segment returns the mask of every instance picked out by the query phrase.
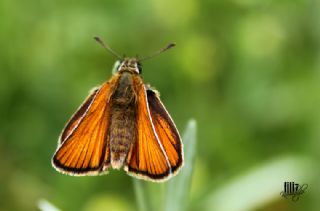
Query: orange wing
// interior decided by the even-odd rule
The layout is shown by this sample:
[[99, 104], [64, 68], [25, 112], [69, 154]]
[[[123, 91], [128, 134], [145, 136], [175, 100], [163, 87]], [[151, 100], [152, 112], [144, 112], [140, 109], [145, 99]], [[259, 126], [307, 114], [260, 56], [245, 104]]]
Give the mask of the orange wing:
[[150, 89], [148, 89], [147, 92], [148, 103], [151, 116], [153, 125], [154, 125], [157, 134], [161, 143], [162, 144], [167, 155], [171, 166], [172, 173], [175, 174], [180, 167], [182, 166], [183, 162], [183, 148], [180, 136], [178, 131], [172, 119], [168, 113], [164, 106], [161, 102], [159, 96], [157, 92]]
[[100, 173], [108, 168], [110, 163], [108, 133], [110, 108], [109, 99], [112, 94], [113, 86], [117, 83], [118, 77], [114, 76], [110, 81], [105, 83], [99, 88], [93, 91], [93, 93], [89, 96], [85, 102], [74, 115], [66, 126], [60, 137], [58, 148], [52, 159], [52, 164], [57, 170], [70, 175], [86, 175], [90, 174], [94, 175]]
[[[134, 86], [137, 96], [137, 119], [136, 123], [137, 133], [137, 139], [130, 149], [127, 159], [127, 163], [125, 166], [125, 170], [130, 174], [138, 177], [155, 181], [162, 181], [169, 178], [172, 174], [182, 162], [181, 149], [179, 153], [172, 145], [170, 141], [167, 146], [163, 145], [169, 141], [166, 137], [158, 136], [163, 134], [157, 132], [157, 127], [154, 126], [147, 98], [146, 90], [141, 78], [138, 76], [134, 76]], [[166, 152], [167, 149], [171, 151]], [[180, 155], [180, 161], [178, 160]], [[180, 143], [179, 147], [181, 147]]]
[[84, 115], [90, 107], [92, 104], [92, 102], [96, 96], [96, 95], [100, 88], [94, 88], [91, 92], [89, 96], [72, 117], [67, 124], [64, 129], [62, 133], [59, 138], [59, 142], [61, 145], [74, 130], [78, 125], [81, 120], [83, 119]]

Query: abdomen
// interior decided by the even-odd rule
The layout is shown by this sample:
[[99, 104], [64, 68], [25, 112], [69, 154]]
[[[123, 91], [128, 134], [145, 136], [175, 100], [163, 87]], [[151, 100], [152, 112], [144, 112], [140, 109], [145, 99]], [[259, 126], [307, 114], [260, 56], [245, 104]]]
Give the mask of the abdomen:
[[109, 131], [111, 159], [111, 163], [112, 167], [117, 169], [121, 168], [125, 160], [131, 145], [136, 139], [136, 132], [135, 128], [136, 120], [136, 99], [132, 84], [132, 77], [130, 73], [123, 73], [119, 81], [118, 86], [115, 91], [111, 98], [110, 102], [112, 103], [111, 108], [110, 124]]

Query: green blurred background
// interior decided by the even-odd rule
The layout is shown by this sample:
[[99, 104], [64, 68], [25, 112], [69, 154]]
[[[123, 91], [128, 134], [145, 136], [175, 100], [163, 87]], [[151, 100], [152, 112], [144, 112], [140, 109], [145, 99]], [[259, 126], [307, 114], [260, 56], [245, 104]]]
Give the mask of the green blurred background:
[[[39, 200], [44, 199], [63, 210], [137, 210], [132, 180], [124, 171], [111, 171], [109, 175], [97, 177], [71, 177], [60, 174], [51, 167], [50, 159], [56, 149], [58, 136], [69, 118], [82, 102], [91, 88], [109, 79], [115, 58], [94, 42], [93, 36], [99, 35], [117, 52], [131, 56], [148, 55], [171, 42], [177, 42], [177, 47], [153, 59], [143, 62], [143, 77], [145, 82], [151, 84], [161, 92], [161, 98], [182, 133], [189, 118], [196, 119], [198, 127], [196, 157], [189, 199], [185, 202], [189, 210], [300, 210], [313, 210], [320, 207], [319, 197], [320, 191], [320, 170], [316, 164], [319, 160], [320, 139], [320, 2], [315, 0], [279, 1], [237, 0], [211, 1], [183, 0], [81, 1], [1, 0], [0, 5], [0, 191], [0, 210], [37, 210]], [[294, 181], [301, 184], [306, 183], [309, 187], [297, 203], [280, 196], [284, 181]]]

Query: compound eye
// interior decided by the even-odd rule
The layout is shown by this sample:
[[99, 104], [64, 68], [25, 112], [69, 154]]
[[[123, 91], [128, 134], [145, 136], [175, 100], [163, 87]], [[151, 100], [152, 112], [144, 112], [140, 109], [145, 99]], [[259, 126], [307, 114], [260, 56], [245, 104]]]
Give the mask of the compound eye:
[[142, 72], [142, 65], [139, 63], [137, 63], [137, 67], [140, 75]]

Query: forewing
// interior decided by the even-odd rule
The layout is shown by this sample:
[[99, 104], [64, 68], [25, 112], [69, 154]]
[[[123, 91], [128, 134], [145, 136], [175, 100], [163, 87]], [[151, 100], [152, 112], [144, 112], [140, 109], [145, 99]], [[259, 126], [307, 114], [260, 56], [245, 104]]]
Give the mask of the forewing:
[[162, 103], [157, 92], [150, 89], [147, 89], [147, 95], [148, 103], [152, 121], [153, 124], [160, 141], [168, 157], [173, 174], [182, 166], [183, 162], [183, 148], [181, 139], [178, 131], [172, 119]]
[[161, 143], [152, 122], [147, 99], [146, 90], [141, 78], [139, 76], [135, 76], [133, 79], [134, 88], [137, 96], [137, 110], [136, 131], [137, 137], [136, 141], [132, 145], [129, 151], [127, 159], [127, 163], [124, 169], [130, 174], [136, 176], [140, 178], [148, 179], [154, 181], [162, 181], [168, 178], [171, 174], [171, 168], [169, 160], [164, 148]]
[[98, 89], [94, 91], [71, 119], [62, 133], [58, 149], [54, 155], [52, 161], [53, 165], [57, 170], [70, 175], [82, 175], [99, 174], [109, 166], [110, 160], [110, 154], [108, 137], [108, 133], [110, 109], [109, 99], [112, 94], [113, 87], [117, 80], [116, 76], [109, 81], [105, 83]]
[[90, 94], [85, 101], [80, 107], [75, 114], [74, 114], [65, 127], [59, 139], [59, 143], [62, 144], [66, 139], [74, 130], [79, 124], [79, 123], [85, 115], [84, 115], [88, 110], [91, 106], [93, 101], [96, 96], [96, 95], [100, 88], [94, 88], [91, 92]]

